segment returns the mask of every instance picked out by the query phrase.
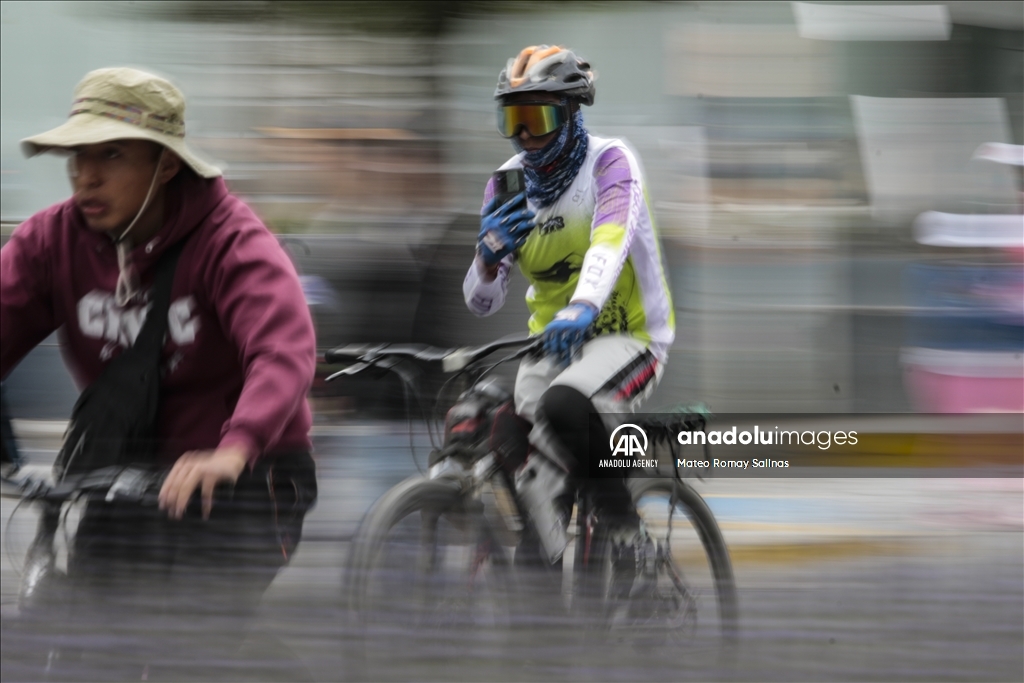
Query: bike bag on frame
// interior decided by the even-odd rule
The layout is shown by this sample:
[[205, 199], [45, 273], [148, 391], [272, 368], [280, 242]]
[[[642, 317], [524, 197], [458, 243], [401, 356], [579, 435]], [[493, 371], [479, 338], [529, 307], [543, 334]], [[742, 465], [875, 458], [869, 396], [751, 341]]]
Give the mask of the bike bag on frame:
[[157, 264], [155, 278], [151, 293], [151, 304], [143, 325], [133, 344], [107, 365], [98, 379], [86, 388], [75, 403], [61, 449], [54, 464], [54, 476], [60, 481], [66, 476], [111, 466], [152, 463], [156, 453], [155, 428], [159, 401], [161, 352], [167, 328], [171, 288], [178, 260], [184, 245], [184, 240], [168, 249]]

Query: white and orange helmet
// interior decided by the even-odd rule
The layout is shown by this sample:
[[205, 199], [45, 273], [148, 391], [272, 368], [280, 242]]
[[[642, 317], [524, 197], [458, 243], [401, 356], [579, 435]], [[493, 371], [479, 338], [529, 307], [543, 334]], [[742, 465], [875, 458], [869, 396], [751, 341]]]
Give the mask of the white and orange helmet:
[[552, 92], [561, 93], [586, 105], [592, 105], [595, 97], [595, 76], [588, 62], [580, 58], [568, 49], [556, 46], [541, 45], [524, 48], [516, 57], [509, 59], [505, 68], [501, 71], [494, 95], [495, 99], [522, 92]]

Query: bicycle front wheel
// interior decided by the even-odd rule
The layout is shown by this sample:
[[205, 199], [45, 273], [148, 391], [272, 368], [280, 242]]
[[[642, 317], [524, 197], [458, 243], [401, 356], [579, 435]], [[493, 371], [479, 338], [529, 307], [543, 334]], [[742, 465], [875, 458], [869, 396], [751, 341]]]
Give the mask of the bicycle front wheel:
[[658, 556], [658, 593], [663, 604], [659, 610], [664, 616], [670, 634], [682, 643], [697, 648], [707, 647], [718, 650], [721, 645], [734, 646], [738, 636], [738, 602], [730, 557], [723, 536], [711, 511], [697, 492], [685, 483], [667, 478], [637, 478], [628, 482], [636, 507], [650, 535], [656, 543]]
[[[415, 478], [403, 482], [387, 493], [370, 509], [353, 540], [349, 557], [345, 592], [359, 645], [352, 658], [358, 666], [357, 679], [429, 679], [431, 662], [459, 657], [471, 653], [474, 658], [490, 654], [502, 644], [508, 626], [513, 583], [508, 562], [473, 501], [455, 480]], [[438, 671], [439, 678], [451, 673]]]

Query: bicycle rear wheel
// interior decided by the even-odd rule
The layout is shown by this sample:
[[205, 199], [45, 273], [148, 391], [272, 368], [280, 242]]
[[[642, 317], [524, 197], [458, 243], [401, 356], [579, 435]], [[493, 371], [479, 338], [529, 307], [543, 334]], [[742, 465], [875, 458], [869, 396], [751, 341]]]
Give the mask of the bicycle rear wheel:
[[730, 557], [723, 536], [711, 511], [698, 493], [685, 483], [665, 478], [637, 478], [628, 482], [636, 507], [650, 535], [656, 543], [658, 556], [658, 582], [657, 593], [660, 603], [655, 610], [672, 638], [692, 648], [721, 649], [721, 645], [734, 646], [738, 637], [738, 602]]
[[514, 582], [505, 555], [469, 497], [464, 495], [458, 482], [452, 480], [412, 478], [391, 489], [368, 512], [353, 541], [348, 562], [345, 591], [358, 645], [351, 658], [357, 679], [449, 679], [453, 671], [442, 667], [431, 673], [437, 661], [459, 661], [470, 678], [486, 677], [480, 670], [496, 657], [506, 637]]

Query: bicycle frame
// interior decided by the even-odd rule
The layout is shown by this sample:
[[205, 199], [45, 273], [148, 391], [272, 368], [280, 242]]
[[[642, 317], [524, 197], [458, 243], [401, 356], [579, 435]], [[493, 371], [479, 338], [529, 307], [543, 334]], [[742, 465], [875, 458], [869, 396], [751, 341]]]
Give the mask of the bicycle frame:
[[[534, 449], [510, 458], [493, 442], [493, 428], [503, 408], [514, 414], [511, 394], [487, 383], [487, 375], [500, 364], [521, 358], [539, 345], [536, 339], [517, 337], [478, 347], [445, 349], [414, 345], [367, 345], [342, 347], [324, 354], [328, 361], [351, 361], [353, 365], [330, 376], [330, 380], [375, 369], [396, 372], [407, 392], [407, 411], [410, 397], [423, 408], [418, 382], [421, 372], [416, 363], [440, 364], [443, 370], [456, 373], [455, 377], [468, 373], [473, 377], [472, 386], [463, 393], [448, 412], [442, 442], [434, 443], [435, 432], [429, 429], [433, 447], [426, 476], [431, 479], [447, 478], [456, 481], [465, 499], [477, 505], [490, 530], [482, 536], [484, 544], [496, 540], [505, 546], [517, 546], [532, 521], [514, 482], [514, 472], [530, 457], [540, 457], [558, 465], [556, 459]], [[575, 552], [573, 558], [574, 583], [579, 585], [582, 577], [592, 571], [595, 531], [599, 522], [586, 491], [576, 487]], [[705, 416], [687, 413], [674, 422], [651, 425], [651, 434], [655, 440], [667, 441], [672, 449], [672, 436], [681, 429], [703, 429]], [[493, 351], [518, 345], [524, 348], [487, 366], [482, 360]], [[677, 571], [670, 569], [670, 578], [682, 593], [686, 593]], [[436, 402], [440, 404], [444, 391], [443, 386]], [[669, 514], [669, 534], [673, 519]], [[548, 559], [561, 562], [561, 557]]]

